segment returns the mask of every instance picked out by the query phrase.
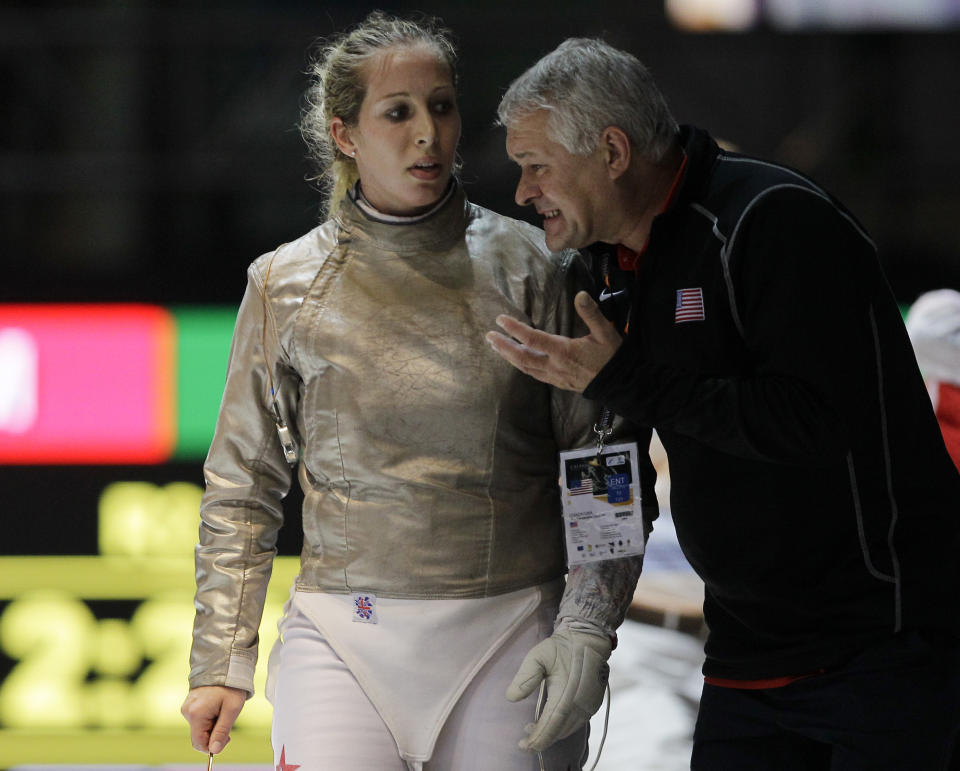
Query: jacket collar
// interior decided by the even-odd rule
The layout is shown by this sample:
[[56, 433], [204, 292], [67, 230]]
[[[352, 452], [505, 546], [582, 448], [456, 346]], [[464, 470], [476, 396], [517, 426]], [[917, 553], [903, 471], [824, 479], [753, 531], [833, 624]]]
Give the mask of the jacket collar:
[[691, 202], [699, 199], [706, 188], [717, 160], [721, 151], [714, 139], [705, 131], [693, 126], [685, 125], [680, 128], [678, 138], [688, 159], [686, 172], [682, 180], [669, 210], [681, 210]]
[[[665, 210], [654, 218], [648, 243], [652, 242], [673, 218], [676, 213], [684, 211], [689, 203], [698, 199], [708, 184], [713, 167], [720, 153], [720, 148], [707, 132], [693, 126], [685, 125], [679, 128], [678, 139], [686, 156], [685, 168]], [[607, 256], [608, 259], [616, 260], [617, 246], [597, 242], [588, 246], [585, 250], [598, 257]]]
[[718, 159], [721, 153], [719, 146], [707, 132], [692, 126], [682, 126], [678, 134], [678, 138], [686, 156], [685, 169], [667, 208], [653, 219], [648, 244], [652, 246], [660, 242], [684, 222], [684, 216], [690, 205], [702, 200], [707, 191]]
[[384, 221], [376, 217], [374, 212], [368, 212], [349, 197], [343, 200], [335, 216], [337, 222], [345, 235], [366, 241], [383, 250], [400, 253], [424, 251], [444, 251], [461, 239], [466, 229], [469, 215], [469, 206], [462, 187], [454, 178], [451, 182], [453, 189], [445, 203], [425, 217], [408, 220]]

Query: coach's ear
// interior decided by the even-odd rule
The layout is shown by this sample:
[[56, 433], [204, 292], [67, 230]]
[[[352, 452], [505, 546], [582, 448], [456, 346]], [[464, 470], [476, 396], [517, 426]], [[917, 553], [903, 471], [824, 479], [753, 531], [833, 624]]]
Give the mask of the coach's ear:
[[630, 165], [632, 148], [629, 139], [623, 130], [615, 126], [610, 126], [603, 130], [599, 146], [609, 175], [611, 179], [616, 179], [626, 172]]

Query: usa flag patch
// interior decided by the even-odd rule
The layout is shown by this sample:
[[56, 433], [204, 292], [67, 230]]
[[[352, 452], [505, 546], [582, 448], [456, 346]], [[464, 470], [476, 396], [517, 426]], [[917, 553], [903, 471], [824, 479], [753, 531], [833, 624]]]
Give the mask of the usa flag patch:
[[679, 289], [676, 292], [675, 323], [694, 321], [701, 321], [705, 319], [702, 287]]
[[367, 623], [377, 623], [376, 603], [376, 595], [365, 593], [354, 593], [353, 598], [354, 610], [352, 619], [354, 622]]

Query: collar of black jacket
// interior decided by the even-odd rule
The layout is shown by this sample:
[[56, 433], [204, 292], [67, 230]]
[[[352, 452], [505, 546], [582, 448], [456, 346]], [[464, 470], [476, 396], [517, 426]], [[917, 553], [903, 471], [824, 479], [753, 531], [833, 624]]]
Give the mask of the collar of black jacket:
[[[656, 238], [657, 232], [668, 225], [674, 213], [682, 212], [691, 201], [697, 200], [708, 184], [713, 167], [721, 152], [719, 146], [709, 133], [694, 126], [685, 125], [680, 127], [678, 138], [687, 158], [685, 171], [668, 209], [654, 219], [651, 229], [651, 240]], [[598, 265], [604, 257], [611, 262], [611, 271], [616, 263], [616, 246], [598, 241], [583, 250], [596, 258]]]
[[698, 199], [707, 185], [715, 164], [721, 153], [720, 147], [709, 133], [694, 126], [686, 125], [680, 127], [679, 140], [688, 158], [686, 172], [668, 213], [684, 208], [690, 201]]

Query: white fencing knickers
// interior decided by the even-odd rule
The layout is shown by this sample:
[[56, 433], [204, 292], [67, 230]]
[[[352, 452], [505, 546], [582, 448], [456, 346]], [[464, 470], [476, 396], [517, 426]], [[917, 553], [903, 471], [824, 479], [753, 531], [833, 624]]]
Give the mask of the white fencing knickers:
[[[275, 763], [308, 771], [540, 771], [536, 754], [517, 748], [527, 724], [533, 722], [537, 694], [515, 704], [506, 700], [505, 691], [528, 651], [552, 632], [562, 581], [492, 598], [464, 600], [378, 600], [378, 624], [351, 624], [352, 596], [295, 592], [280, 626], [281, 635], [271, 655], [268, 694], [274, 706], [272, 738]], [[546, 771], [579, 771], [587, 758], [587, 727], [550, 747], [543, 755]]]

